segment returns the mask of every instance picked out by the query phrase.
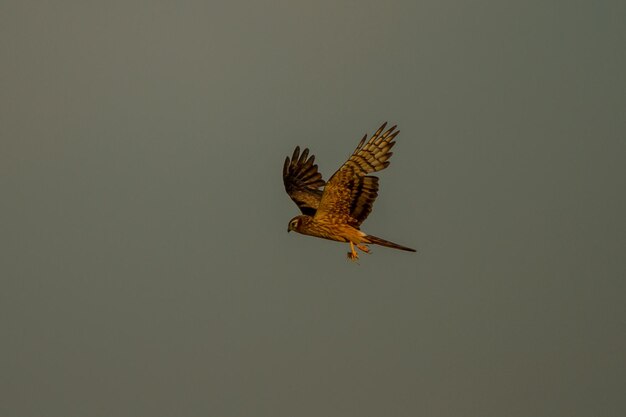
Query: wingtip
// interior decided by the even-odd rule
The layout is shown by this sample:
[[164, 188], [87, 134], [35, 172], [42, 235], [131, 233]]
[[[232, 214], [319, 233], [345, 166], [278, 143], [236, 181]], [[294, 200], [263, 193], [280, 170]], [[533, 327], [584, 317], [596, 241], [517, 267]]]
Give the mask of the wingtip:
[[308, 156], [309, 150], [308, 148], [305, 148], [300, 155], [298, 162], [300, 164], [306, 163], [305, 162]]
[[297, 160], [299, 158], [300, 152], [300, 147], [298, 146], [297, 145], [293, 152], [291, 159], [293, 161]]

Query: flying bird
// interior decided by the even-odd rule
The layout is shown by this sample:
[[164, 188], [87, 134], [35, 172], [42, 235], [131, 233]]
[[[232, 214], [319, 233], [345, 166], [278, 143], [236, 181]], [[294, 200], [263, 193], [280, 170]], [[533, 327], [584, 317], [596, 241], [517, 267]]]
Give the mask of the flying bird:
[[286, 157], [283, 168], [283, 179], [286, 192], [299, 208], [302, 214], [295, 217], [288, 223], [288, 232], [292, 230], [302, 234], [336, 241], [349, 243], [348, 259], [355, 261], [359, 258], [354, 246], [366, 253], [371, 252], [366, 244], [375, 244], [401, 250], [415, 252], [415, 250], [368, 234], [360, 230], [360, 226], [370, 213], [378, 193], [378, 177], [367, 174], [382, 170], [389, 165], [390, 151], [395, 144], [394, 139], [399, 133], [395, 125], [385, 131], [386, 122], [368, 139], [364, 136], [348, 160], [325, 182], [314, 163], [315, 157], [310, 155], [307, 147], [301, 154], [299, 146], [295, 148], [291, 158]]

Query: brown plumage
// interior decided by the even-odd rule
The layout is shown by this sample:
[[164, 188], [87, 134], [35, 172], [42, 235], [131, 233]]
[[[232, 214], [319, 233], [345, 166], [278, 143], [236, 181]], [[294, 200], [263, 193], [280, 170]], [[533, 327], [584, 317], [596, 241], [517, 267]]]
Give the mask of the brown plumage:
[[367, 254], [370, 250], [365, 244], [374, 244], [402, 250], [415, 252], [415, 250], [362, 232], [360, 226], [370, 213], [378, 193], [378, 178], [367, 174], [382, 170], [388, 166], [392, 154], [391, 149], [395, 144], [394, 139], [399, 133], [395, 125], [383, 133], [387, 123], [384, 123], [366, 143], [367, 135], [364, 136], [350, 157], [325, 184], [314, 162], [314, 156], [308, 157], [310, 151], [306, 148], [300, 155], [300, 148], [296, 147], [291, 158], [287, 157], [283, 167], [283, 177], [285, 188], [288, 194], [301, 210], [302, 214], [289, 221], [288, 231], [294, 230], [299, 233], [332, 240], [349, 243], [351, 250], [347, 257], [352, 260], [358, 259], [358, 255], [354, 248], [355, 245]]

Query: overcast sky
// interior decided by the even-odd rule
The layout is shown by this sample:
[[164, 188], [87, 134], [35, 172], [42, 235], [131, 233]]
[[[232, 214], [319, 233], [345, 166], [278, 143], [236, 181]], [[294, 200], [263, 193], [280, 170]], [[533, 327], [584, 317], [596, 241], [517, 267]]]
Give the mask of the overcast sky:
[[[213, 1], [34, 2], [5, 0], [0, 8], [0, 370], [0, 416], [234, 416], [508, 416], [622, 416], [626, 414], [626, 259], [626, 25], [626, 4], [622, 1], [522, 2], [441, 0], [373, 2]], [[418, 249], [414, 254], [375, 246], [354, 265], [346, 260], [347, 245], [286, 232], [288, 221], [299, 212], [283, 190], [282, 161], [298, 145], [311, 148], [326, 179], [342, 164], [365, 133], [371, 134], [385, 120], [400, 127], [390, 168], [380, 173], [380, 195], [363, 231]]]

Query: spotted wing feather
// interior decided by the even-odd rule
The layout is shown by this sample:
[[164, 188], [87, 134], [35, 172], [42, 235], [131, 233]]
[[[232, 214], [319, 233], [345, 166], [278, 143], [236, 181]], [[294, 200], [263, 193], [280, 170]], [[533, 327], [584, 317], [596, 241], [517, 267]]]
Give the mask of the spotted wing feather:
[[322, 194], [321, 188], [325, 183], [322, 178], [322, 174], [318, 172], [318, 167], [314, 162], [315, 158], [312, 154], [309, 158], [309, 150], [305, 149], [300, 155], [300, 148], [296, 147], [291, 158], [286, 157], [283, 168], [283, 178], [285, 189], [287, 193], [300, 209], [303, 214], [310, 215], [314, 215], [319, 205]]
[[383, 133], [386, 126], [385, 122], [367, 142], [367, 134], [363, 138], [351, 156], [329, 180], [326, 185], [315, 217], [324, 217], [338, 223], [347, 223], [354, 227], [359, 227], [371, 212], [378, 190], [378, 178], [366, 174], [379, 171], [387, 167], [392, 154], [391, 149], [395, 144], [394, 139], [399, 132], [394, 125]]

